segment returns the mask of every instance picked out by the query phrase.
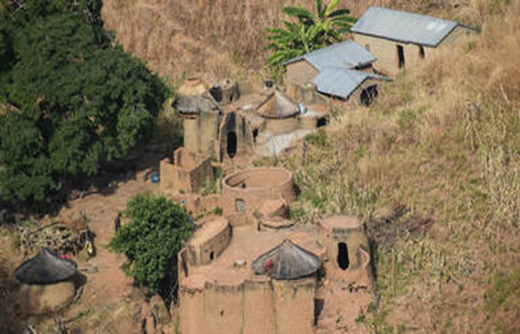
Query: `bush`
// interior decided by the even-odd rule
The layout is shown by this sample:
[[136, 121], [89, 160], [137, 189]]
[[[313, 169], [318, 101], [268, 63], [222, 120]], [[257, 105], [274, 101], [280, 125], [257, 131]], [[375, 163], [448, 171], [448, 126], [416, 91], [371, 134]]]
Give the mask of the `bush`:
[[122, 270], [128, 275], [134, 278], [135, 283], [149, 287], [152, 292], [157, 292], [162, 288], [169, 271], [173, 270], [170, 266], [171, 262], [176, 259], [178, 253], [181, 249], [184, 242], [189, 239], [193, 232], [194, 226], [188, 213], [180, 206], [162, 196], [144, 195], [139, 194], [131, 198], [127, 204], [127, 209], [122, 215], [131, 221], [122, 227], [111, 240], [109, 246], [114, 252], [126, 254], [128, 261], [122, 265]]

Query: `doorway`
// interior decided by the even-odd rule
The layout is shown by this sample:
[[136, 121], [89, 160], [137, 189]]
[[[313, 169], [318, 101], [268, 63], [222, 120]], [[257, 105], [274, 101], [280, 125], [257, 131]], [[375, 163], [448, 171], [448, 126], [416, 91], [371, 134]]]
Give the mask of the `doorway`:
[[347, 244], [343, 242], [342, 242], [338, 244], [338, 251], [337, 262], [340, 269], [345, 270], [349, 267], [349, 263], [350, 264], [348, 251]]
[[404, 50], [403, 46], [399, 45], [397, 45], [398, 64], [399, 69], [401, 69], [405, 67], [405, 61]]
[[365, 89], [363, 89], [360, 95], [360, 101], [363, 106], [368, 107], [369, 107], [372, 102], [374, 101], [378, 94], [378, 92], [377, 85], [374, 85], [370, 86]]
[[229, 157], [229, 158], [233, 158], [236, 156], [237, 150], [237, 136], [235, 132], [234, 131], [230, 131], [227, 135], [227, 153]]

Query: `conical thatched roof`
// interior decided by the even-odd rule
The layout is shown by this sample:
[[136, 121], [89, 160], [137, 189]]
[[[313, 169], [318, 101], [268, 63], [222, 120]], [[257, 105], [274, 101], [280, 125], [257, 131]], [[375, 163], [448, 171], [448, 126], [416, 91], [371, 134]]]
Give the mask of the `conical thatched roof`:
[[37, 256], [24, 262], [15, 271], [15, 276], [18, 281], [27, 284], [38, 284], [40, 285], [57, 283], [66, 280], [71, 277], [76, 273], [77, 264], [73, 261], [60, 258], [47, 248], [43, 248]]
[[214, 111], [216, 112], [220, 111], [220, 106], [209, 93], [208, 86], [203, 81], [198, 78], [191, 78], [186, 80], [177, 92], [177, 94], [172, 106], [181, 113], [189, 115], [189, 114], [194, 115], [198, 114], [203, 111], [210, 112]]
[[296, 116], [300, 111], [298, 103], [293, 100], [284, 93], [278, 90], [277, 90], [271, 94], [261, 103], [257, 109], [257, 113], [261, 116], [265, 118], [276, 119], [282, 119]]
[[187, 114], [196, 115], [202, 112], [220, 112], [221, 109], [219, 105], [209, 94], [197, 95], [182, 95], [178, 94], [175, 99], [172, 106], [182, 114]]
[[258, 275], [266, 275], [279, 280], [285, 280], [296, 279], [308, 276], [318, 271], [321, 266], [319, 258], [312, 253], [295, 244], [286, 238], [283, 243], [257, 258], [252, 264], [252, 270]]

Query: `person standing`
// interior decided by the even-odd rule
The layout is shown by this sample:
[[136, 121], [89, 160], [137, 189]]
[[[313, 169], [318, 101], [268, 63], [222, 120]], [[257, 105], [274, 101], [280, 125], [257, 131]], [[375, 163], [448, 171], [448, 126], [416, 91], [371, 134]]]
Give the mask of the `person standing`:
[[121, 226], [121, 218], [122, 214], [121, 211], [118, 211], [117, 216], [114, 221], [114, 228], [116, 233], [117, 233]]

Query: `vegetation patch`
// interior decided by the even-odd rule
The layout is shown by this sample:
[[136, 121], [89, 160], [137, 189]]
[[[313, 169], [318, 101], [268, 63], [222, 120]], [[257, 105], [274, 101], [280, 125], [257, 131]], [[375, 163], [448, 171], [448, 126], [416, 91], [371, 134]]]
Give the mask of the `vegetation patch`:
[[162, 105], [169, 93], [167, 88], [159, 78], [151, 73], [141, 61], [127, 54], [123, 50], [103, 28], [100, 13], [102, 4], [101, 0], [89, 1], [40, 1], [36, 0], [16, 1], [4, 0], [0, 12], [0, 104], [8, 105], [8, 110], [0, 118], [0, 183], [2, 196], [34, 202], [42, 202], [50, 195], [64, 189], [66, 183], [74, 177], [95, 175], [102, 163], [124, 156], [133, 147], [148, 136]]
[[137, 284], [146, 286], [153, 292], [158, 292], [165, 287], [164, 285], [169, 273], [174, 271], [174, 265], [178, 253], [181, 249], [184, 242], [188, 240], [193, 233], [194, 227], [190, 216], [182, 207], [163, 197], [146, 194], [144, 195], [137, 195], [130, 199], [122, 216], [130, 220], [116, 234], [110, 242], [110, 248], [115, 252], [125, 254], [128, 261], [121, 266], [123, 271], [134, 279]]

